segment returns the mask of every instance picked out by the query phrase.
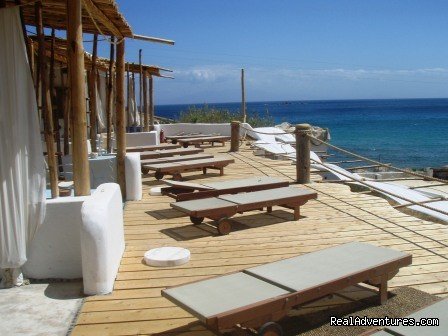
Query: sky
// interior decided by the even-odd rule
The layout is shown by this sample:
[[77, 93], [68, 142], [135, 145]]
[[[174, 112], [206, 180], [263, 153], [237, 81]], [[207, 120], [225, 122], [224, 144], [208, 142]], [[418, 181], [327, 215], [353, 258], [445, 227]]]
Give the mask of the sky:
[[[138, 49], [143, 49], [143, 62], [171, 69], [175, 79], [155, 79], [155, 104], [179, 104], [233, 102], [241, 100], [240, 71], [245, 68], [246, 101], [417, 98], [437, 98], [448, 97], [448, 4], [446, 0], [417, 1], [413, 0], [301, 0], [224, 0], [185, 0], [117, 0], [119, 7], [135, 33], [175, 40], [175, 46], [132, 40], [126, 42], [127, 61], [138, 61]], [[100, 54], [108, 56], [106, 42], [101, 42]], [[89, 51], [90, 46], [87, 42], [84, 47]]]

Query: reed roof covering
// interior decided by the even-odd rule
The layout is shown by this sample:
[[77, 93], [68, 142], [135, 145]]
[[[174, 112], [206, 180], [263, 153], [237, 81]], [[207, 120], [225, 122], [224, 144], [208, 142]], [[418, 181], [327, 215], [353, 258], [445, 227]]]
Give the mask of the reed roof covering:
[[[119, 12], [117, 4], [114, 0], [81, 0], [82, 4], [82, 16], [83, 32], [87, 33], [109, 35], [119, 37], [126, 37], [133, 38], [132, 30], [121, 13]], [[43, 14], [43, 23], [44, 27], [66, 30], [67, 26], [67, 0], [42, 0]], [[24, 21], [26, 25], [36, 25], [35, 16], [35, 6], [36, 0], [20, 0], [22, 8]], [[16, 0], [7, 0], [7, 6], [13, 6], [17, 5]]]
[[[63, 64], [67, 64], [67, 40], [59, 38], [55, 38], [54, 43], [54, 55], [55, 61]], [[171, 78], [165, 75], [160, 71], [172, 72], [172, 70], [153, 65], [142, 64], [142, 70], [147, 73], [154, 76], [161, 77], [166, 77]], [[97, 57], [97, 68], [106, 72], [109, 68], [109, 59], [100, 57]], [[45, 47], [46, 55], [49, 59], [51, 57], [52, 41], [52, 36], [45, 36]], [[139, 64], [131, 63], [126, 63], [126, 71], [129, 67], [129, 72], [140, 73], [140, 68]], [[85, 51], [84, 54], [85, 65], [86, 69], [90, 69], [92, 66], [92, 55]], [[33, 44], [35, 53], [37, 54], [38, 46], [37, 36], [29, 36]]]

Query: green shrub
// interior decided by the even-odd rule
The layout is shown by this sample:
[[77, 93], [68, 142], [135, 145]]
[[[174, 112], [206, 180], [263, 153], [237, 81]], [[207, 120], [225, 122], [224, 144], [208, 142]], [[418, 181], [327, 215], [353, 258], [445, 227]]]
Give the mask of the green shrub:
[[[177, 122], [184, 123], [228, 123], [235, 120], [242, 121], [243, 119], [243, 115], [241, 111], [234, 112], [227, 109], [218, 108], [205, 105], [203, 107], [189, 106], [187, 111], [181, 111]], [[247, 114], [247, 122], [253, 127], [274, 126], [274, 121], [267, 111], [261, 116], [258, 112], [248, 111]]]

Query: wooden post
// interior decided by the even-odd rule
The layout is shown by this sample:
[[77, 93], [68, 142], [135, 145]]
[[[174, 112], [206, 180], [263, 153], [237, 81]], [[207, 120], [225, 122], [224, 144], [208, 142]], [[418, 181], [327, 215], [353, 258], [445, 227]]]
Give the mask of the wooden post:
[[149, 74], [149, 131], [153, 131], [154, 129], [154, 89], [153, 76]]
[[93, 152], [98, 152], [97, 143], [97, 94], [96, 96], [97, 88], [96, 80], [97, 78], [96, 74], [97, 70], [97, 52], [98, 36], [96, 33], [93, 40], [92, 61], [92, 65], [90, 71], [88, 75], [89, 83], [89, 94], [90, 124], [90, 137], [92, 149]]
[[73, 127], [72, 132], [73, 176], [74, 182], [75, 196], [90, 195], [90, 174], [88, 158], [87, 143], [86, 106], [85, 102], [86, 100], [84, 77], [84, 57], [81, 14], [82, 7], [81, 0], [69, 0], [67, 4], [67, 53], [69, 72], [69, 80], [71, 111], [72, 123]]
[[247, 118], [246, 114], [246, 110], [245, 93], [245, 86], [244, 73], [244, 69], [241, 69], [241, 81], [242, 99], [242, 103], [241, 110], [243, 114], [243, 122], [246, 123]]
[[[59, 167], [58, 171], [61, 173], [63, 172], [61, 152], [62, 152], [61, 146], [60, 135], [60, 128], [59, 121], [58, 110], [53, 108], [52, 114], [54, 130], [54, 136], [56, 143], [57, 157], [58, 167]], [[50, 82], [50, 86], [49, 91], [50, 89], [51, 102], [56, 101], [55, 86], [54, 82], [55, 80], [55, 29], [52, 29], [51, 36], [51, 47], [50, 70], [50, 77], [49, 75]]]
[[123, 198], [126, 199], [125, 163], [126, 149], [126, 129], [125, 124], [126, 120], [125, 105], [124, 103], [125, 99], [124, 83], [125, 77], [125, 61], [124, 57], [125, 53], [125, 42], [124, 38], [117, 46], [117, 57], [116, 80], [116, 93], [117, 97], [116, 110], [116, 129], [117, 151], [117, 168], [118, 182], [120, 186]]
[[115, 43], [114, 37], [111, 37], [112, 42], [110, 46], [109, 74], [107, 90], [107, 106], [106, 110], [107, 128], [107, 150], [110, 154], [112, 151], [112, 127], [113, 123], [112, 120], [113, 98], [114, 69], [115, 46], [114, 41]]
[[139, 49], [139, 95], [139, 107], [140, 125], [140, 132], [142, 131], [143, 127], [143, 105], [142, 101], [143, 89], [143, 84], [142, 86], [143, 80], [142, 61], [142, 49]]
[[[67, 70], [67, 76], [64, 76], [63, 70], [61, 67], [60, 72], [62, 85], [64, 88], [63, 92], [64, 94], [62, 98], [63, 99], [64, 127], [64, 132], [63, 136], [64, 142], [63, 146], [64, 150], [64, 155], [69, 155], [69, 150], [70, 130], [71, 126], [70, 115], [71, 108], [70, 107], [70, 95], [67, 81], [69, 77], [68, 74], [68, 67]], [[64, 79], [67, 78], [67, 80]]]
[[305, 184], [310, 182], [310, 141], [309, 134], [310, 136], [311, 126], [308, 124], [299, 124], [295, 126], [296, 146], [296, 175], [297, 183]]
[[44, 122], [44, 134], [47, 150], [47, 157], [50, 179], [50, 185], [52, 198], [56, 198], [59, 196], [58, 179], [58, 170], [54, 139], [53, 119], [52, 112], [51, 97], [47, 80], [47, 60], [45, 52], [45, 40], [43, 26], [42, 2], [38, 1], [35, 5], [37, 24], [37, 32], [39, 44], [38, 51], [39, 56], [40, 74], [41, 93], [42, 95], [41, 100], [42, 114]]
[[230, 151], [233, 152], [237, 152], [239, 151], [239, 147], [240, 137], [239, 138], [240, 130], [240, 122], [238, 121], [232, 121], [231, 124], [231, 144]]
[[148, 108], [148, 90], [147, 75], [145, 70], [143, 73], [143, 104], [144, 124], [144, 131], [147, 132], [149, 131], [149, 127]]
[[131, 91], [129, 85], [131, 85], [131, 80], [129, 76], [129, 63], [127, 64], [126, 75], [126, 103], [127, 101], [126, 110], [126, 125], [127, 127], [132, 126], [129, 121], [129, 117], [131, 109], [131, 105], [129, 104], [131, 97]]
[[[135, 74], [136, 73], [132, 72], [131, 76], [132, 94], [132, 98], [135, 106], [136, 103], [136, 99], [135, 84]], [[138, 115], [139, 117], [138, 111], [136, 105], [133, 114], [134, 112], [134, 119], [133, 126], [138, 126], [137, 117]]]

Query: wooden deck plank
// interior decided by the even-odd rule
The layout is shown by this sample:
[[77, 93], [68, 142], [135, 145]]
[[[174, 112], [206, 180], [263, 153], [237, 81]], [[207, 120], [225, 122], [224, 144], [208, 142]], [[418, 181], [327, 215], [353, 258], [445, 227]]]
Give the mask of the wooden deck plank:
[[[86, 299], [72, 333], [74, 335], [164, 335], [207, 336], [212, 334], [197, 323], [196, 319], [161, 296], [160, 291], [165, 287], [235, 271], [352, 241], [368, 242], [380, 246], [389, 247], [413, 254], [413, 265], [403, 269], [390, 283], [390, 287], [408, 286], [444, 297], [448, 295], [448, 230], [444, 225], [412, 217], [391, 207], [387, 201], [373, 195], [350, 192], [349, 187], [339, 184], [312, 183], [305, 187], [318, 192], [318, 199], [309, 202], [301, 208], [302, 219], [293, 222], [292, 211], [274, 207], [272, 214], [256, 211], [235, 216], [236, 230], [227, 236], [218, 236], [214, 227], [210, 225], [195, 227], [181, 213], [170, 208], [171, 198], [163, 196], [156, 197], [148, 195], [150, 188], [163, 185], [163, 181], [157, 181], [150, 175], [145, 175], [143, 181], [143, 201], [126, 203], [124, 210], [126, 250], [121, 263], [114, 290], [110, 295], [90, 297]], [[289, 161], [274, 160], [253, 156], [248, 148], [243, 145], [241, 153], [227, 154], [228, 146], [205, 149], [209, 153], [226, 155], [236, 160], [235, 164], [228, 166], [223, 177], [213, 172], [209, 174], [185, 173], [184, 180], [194, 182], [213, 182], [253, 176], [274, 176], [293, 182], [295, 169]], [[173, 245], [189, 248], [192, 254], [191, 262], [174, 268], [154, 268], [142, 264], [143, 253], [152, 247]], [[347, 302], [347, 297], [336, 297], [332, 299], [322, 299], [294, 313], [299, 315]], [[368, 296], [365, 291], [348, 289], [354, 299]], [[319, 180], [318, 175], [312, 174], [312, 180]]]

